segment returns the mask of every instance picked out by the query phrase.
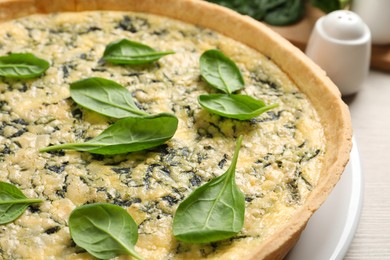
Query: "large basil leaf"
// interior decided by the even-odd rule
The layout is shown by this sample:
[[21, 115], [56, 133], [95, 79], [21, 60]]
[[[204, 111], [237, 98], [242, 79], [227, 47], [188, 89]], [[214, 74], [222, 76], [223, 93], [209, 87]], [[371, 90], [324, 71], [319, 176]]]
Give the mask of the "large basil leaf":
[[244, 88], [245, 83], [240, 71], [236, 64], [230, 59], [224, 55], [221, 51], [217, 50], [208, 50], [201, 55], [200, 60], [200, 66], [201, 74], [208, 84], [226, 93], [230, 94], [240, 89]]
[[92, 255], [100, 259], [109, 259], [121, 255], [131, 255], [138, 259], [142, 259], [135, 250], [134, 247], [138, 239], [138, 228], [136, 223], [126, 210], [116, 205], [103, 203], [95, 203], [81, 206], [73, 210], [69, 218], [69, 227], [71, 236], [74, 242], [79, 246], [83, 248]]
[[115, 118], [119, 118], [143, 116], [147, 116], [147, 113], [138, 109], [133, 100], [130, 92], [125, 88], [119, 84], [113, 81], [102, 78], [94, 77], [75, 82], [70, 85], [70, 93], [73, 100], [79, 105], [104, 115]]
[[235, 180], [235, 170], [242, 139], [241, 135], [237, 142], [231, 165], [227, 171], [222, 175], [214, 179], [200, 187], [191, 193], [178, 207], [173, 220], [173, 234], [179, 240], [191, 243], [207, 243], [226, 239], [235, 235], [242, 229], [244, 221], [245, 207], [245, 202], [244, 195], [237, 186]]
[[0, 56], [0, 76], [11, 78], [16, 78], [20, 79], [33, 78], [38, 76], [45, 72], [51, 65], [45, 60], [39, 58], [32, 54], [28, 53], [15, 53], [5, 56]]
[[18, 188], [11, 184], [3, 182], [0, 182], [0, 224], [3, 224], [11, 222], [18, 218], [21, 214], [22, 215], [29, 205], [42, 202], [42, 199], [30, 199], [25, 196]]
[[208, 95], [200, 95], [198, 98], [200, 105], [208, 111], [212, 113], [217, 114], [224, 117], [242, 120], [248, 120], [257, 116], [273, 108], [277, 107], [277, 104], [269, 105], [267, 106], [262, 100], [258, 100], [246, 95], [232, 94], [233, 95], [221, 94], [212, 94]]
[[164, 113], [146, 117], [132, 117], [121, 119], [113, 124], [96, 137], [84, 143], [72, 143], [49, 146], [39, 150], [42, 152], [64, 149], [68, 149], [88, 152], [98, 154], [109, 155], [125, 153], [139, 151], [154, 147], [162, 144], [166, 141], [172, 138], [176, 131], [178, 124], [178, 120], [174, 115]]
[[162, 57], [171, 54], [175, 53], [172, 51], [163, 51], [161, 52], [141, 43], [132, 41], [125, 39], [123, 39], [118, 41], [110, 43], [106, 48], [103, 55], [103, 59], [109, 62], [116, 64], [125, 64], [134, 65], [145, 64], [150, 63], [156, 61]]

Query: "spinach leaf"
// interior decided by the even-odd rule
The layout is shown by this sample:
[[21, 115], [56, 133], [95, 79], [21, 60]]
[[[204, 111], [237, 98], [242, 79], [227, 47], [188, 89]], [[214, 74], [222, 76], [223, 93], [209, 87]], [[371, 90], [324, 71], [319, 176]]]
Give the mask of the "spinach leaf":
[[236, 64], [219, 50], [208, 50], [203, 53], [200, 58], [200, 66], [201, 74], [208, 84], [226, 93], [230, 94], [240, 89], [244, 88], [244, 80], [239, 69]]
[[42, 202], [42, 199], [30, 199], [25, 196], [17, 187], [11, 184], [3, 182], [0, 182], [0, 224], [8, 223], [13, 221], [23, 214], [29, 205]]
[[310, 0], [310, 3], [314, 6], [318, 8], [324, 12], [327, 13], [340, 9], [340, 5], [339, 0]]
[[96, 203], [80, 206], [73, 210], [69, 218], [69, 227], [71, 236], [74, 242], [79, 246], [83, 248], [92, 255], [100, 259], [109, 259], [121, 255], [131, 255], [138, 259], [142, 259], [135, 250], [134, 247], [138, 239], [138, 228], [136, 223], [126, 210], [116, 205], [104, 203]]
[[70, 85], [70, 93], [73, 100], [81, 106], [110, 117], [117, 118], [144, 116], [150, 115], [138, 108], [133, 101], [131, 93], [124, 87], [113, 81], [102, 78], [95, 77], [93, 78], [89, 78], [75, 82]]
[[39, 58], [32, 54], [28, 53], [13, 53], [6, 56], [0, 56], [0, 76], [11, 78], [24, 79], [38, 77], [48, 69], [50, 65], [47, 61]]
[[260, 8], [266, 12], [266, 13], [272, 11], [272, 10], [281, 6], [285, 4], [287, 4], [285, 3], [291, 0], [258, 0], [259, 2]]
[[162, 144], [166, 141], [172, 138], [176, 131], [178, 124], [178, 120], [174, 115], [164, 113], [145, 117], [132, 117], [121, 119], [113, 124], [96, 137], [84, 143], [72, 143], [49, 146], [39, 150], [40, 152], [44, 152], [62, 149], [70, 149], [80, 151], [84, 151], [97, 154], [110, 155], [132, 152], [139, 151], [154, 147]]
[[[242, 14], [250, 16], [258, 20], [263, 21], [269, 24], [279, 26], [292, 24], [300, 20], [305, 14], [305, 1], [301, 0], [254, 0], [250, 1], [234, 0], [207, 0], [209, 1], [232, 9]], [[314, 6], [327, 13], [340, 9], [343, 9], [350, 4], [353, 0], [310, 0], [309, 2]]]
[[242, 120], [248, 120], [257, 116], [269, 110], [278, 106], [277, 104], [269, 105], [267, 106], [263, 101], [255, 99], [249, 96], [245, 95], [234, 94], [230, 95], [224, 94], [211, 94], [209, 95], [200, 95], [198, 98], [200, 105], [208, 111], [212, 113], [217, 114], [224, 117]]
[[250, 16], [258, 20], [261, 20], [267, 23], [274, 25], [286, 25], [291, 24], [298, 21], [303, 17], [304, 13], [304, 0], [254, 0], [250, 1], [234, 0], [208, 0], [209, 2], [213, 2], [224, 6], [234, 10], [242, 14]]
[[318, 8], [324, 12], [327, 13], [329, 13], [336, 10], [343, 9], [353, 1], [351, 0], [310, 0], [310, 2], [313, 6]]
[[[209, 0], [207, 1], [212, 2], [226, 7], [234, 10], [242, 14], [250, 16], [258, 20], [262, 20], [265, 14], [261, 4], [263, 0], [253, 0], [249, 1], [235, 0]], [[271, 0], [274, 1], [279, 1], [277, 0]], [[282, 0], [285, 1], [287, 0]]]
[[162, 57], [170, 54], [174, 54], [174, 51], [165, 51], [161, 52], [141, 43], [132, 41], [125, 39], [124, 39], [111, 43], [107, 45], [103, 55], [103, 59], [114, 64], [125, 64], [134, 65], [145, 64], [150, 63], [156, 61]]
[[275, 8], [268, 11], [264, 17], [264, 22], [269, 23], [267, 24], [277, 25], [279, 26], [291, 24], [298, 21], [304, 16], [305, 10], [305, 4], [303, 0], [288, 0], [290, 1], [285, 1], [285, 3]]
[[244, 194], [240, 191], [235, 182], [235, 169], [242, 140], [242, 136], [239, 136], [236, 146], [231, 165], [227, 171], [222, 175], [201, 186], [190, 194], [178, 207], [173, 220], [173, 234], [179, 240], [191, 243], [207, 243], [226, 239], [235, 235], [242, 229], [244, 221], [245, 205]]

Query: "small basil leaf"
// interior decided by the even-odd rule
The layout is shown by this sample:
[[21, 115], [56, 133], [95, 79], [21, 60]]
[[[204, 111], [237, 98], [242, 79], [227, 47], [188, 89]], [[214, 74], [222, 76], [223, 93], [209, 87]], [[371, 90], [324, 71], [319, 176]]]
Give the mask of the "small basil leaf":
[[84, 151], [97, 154], [110, 155], [139, 151], [151, 148], [162, 144], [173, 137], [177, 129], [178, 124], [178, 120], [174, 115], [163, 113], [161, 114], [144, 117], [131, 117], [118, 120], [96, 137], [84, 143], [72, 143], [49, 146], [39, 150], [40, 152], [44, 152], [62, 149], [68, 149], [80, 151]]
[[131, 41], [126, 39], [123, 39], [118, 41], [110, 43], [106, 48], [103, 55], [103, 59], [109, 62], [116, 64], [125, 64], [134, 65], [145, 64], [150, 63], [156, 61], [162, 57], [170, 54], [174, 54], [176, 52], [170, 51], [159, 52], [148, 46], [138, 42]]
[[45, 60], [39, 58], [32, 54], [28, 53], [14, 53], [6, 56], [0, 56], [0, 76], [11, 78], [23, 79], [32, 78], [39, 76], [47, 70], [51, 65]]
[[276, 8], [275, 8], [268, 12], [267, 13], [264, 18], [264, 22], [268, 23], [268, 24], [280, 26], [294, 23], [298, 21], [304, 16], [305, 8], [305, 4], [303, 0], [289, 0], [291, 1], [286, 1], [285, 4], [281, 5]]
[[238, 233], [243, 228], [245, 209], [245, 202], [244, 195], [237, 186], [235, 180], [235, 170], [242, 139], [241, 135], [237, 142], [231, 165], [227, 171], [222, 175], [201, 186], [190, 194], [177, 208], [173, 221], [173, 234], [179, 240], [190, 243], [206, 243], [213, 242], [229, 238]]
[[135, 104], [129, 91], [124, 87], [113, 81], [102, 78], [95, 77], [82, 80], [75, 82], [70, 85], [70, 93], [73, 100], [81, 106], [104, 115], [115, 118], [119, 118], [143, 116], [147, 116], [148, 114], [140, 110]]
[[135, 250], [134, 247], [138, 239], [138, 228], [136, 223], [126, 210], [117, 205], [102, 203], [82, 205], [73, 210], [69, 218], [69, 227], [71, 236], [74, 242], [79, 246], [83, 248], [92, 255], [100, 259], [110, 259], [120, 255], [130, 255], [138, 259], [142, 259]]
[[208, 50], [201, 55], [200, 60], [200, 66], [201, 74], [208, 84], [226, 93], [230, 94], [240, 89], [244, 88], [244, 80], [239, 69], [235, 63], [230, 59], [224, 55], [221, 51], [217, 50]]
[[211, 113], [217, 114], [224, 117], [242, 120], [248, 120], [257, 116], [273, 108], [277, 107], [277, 104], [269, 105], [267, 106], [263, 101], [255, 99], [249, 96], [236, 94], [229, 95], [223, 94], [212, 94], [208, 95], [199, 95], [198, 100], [201, 106]]
[[11, 184], [3, 182], [0, 182], [0, 224], [3, 224], [11, 222], [17, 219], [21, 215], [22, 215], [29, 205], [42, 202], [42, 200], [38, 199], [30, 199], [25, 196], [17, 187]]

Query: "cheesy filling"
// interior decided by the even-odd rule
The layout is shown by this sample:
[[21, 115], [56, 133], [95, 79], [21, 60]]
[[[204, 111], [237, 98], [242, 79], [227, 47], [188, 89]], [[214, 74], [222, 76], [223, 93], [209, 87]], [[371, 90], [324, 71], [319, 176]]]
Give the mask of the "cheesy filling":
[[[106, 202], [119, 205], [126, 209], [139, 225], [139, 238], [135, 249], [146, 259], [190, 259], [208, 257], [223, 259], [245, 257], [245, 246], [261, 243], [287, 222], [305, 200], [317, 183], [325, 150], [323, 129], [316, 114], [310, 103], [289, 78], [267, 57], [240, 43], [213, 31], [170, 19], [152, 15], [117, 12], [87, 12], [30, 16], [0, 24], [0, 55], [29, 52], [50, 62], [51, 66], [44, 75], [36, 79], [20, 80], [0, 77], [0, 180], [15, 184], [27, 197], [44, 199], [44, 203], [31, 205], [22, 216], [14, 222], [0, 226], [0, 259], [91, 259], [90, 255], [71, 240], [67, 224], [70, 213], [76, 207], [87, 203]], [[113, 120], [77, 106], [69, 96], [69, 83], [90, 77], [101, 77], [116, 81], [131, 92], [138, 107], [152, 114], [167, 112], [175, 114], [179, 120], [178, 130], [172, 139], [157, 148], [141, 152], [112, 156], [105, 156], [73, 151], [39, 153], [38, 149], [49, 145], [72, 142], [82, 142], [96, 136], [110, 124]], [[179, 242], [172, 236], [172, 217], [179, 203], [196, 188], [226, 171], [230, 164], [236, 139], [240, 135], [244, 136], [236, 172], [236, 180], [246, 199], [245, 225], [241, 232], [233, 238], [215, 243], [198, 245]], [[219, 49], [238, 64], [247, 86], [240, 93], [264, 100], [266, 104], [279, 103], [278, 107], [248, 121], [233, 120], [211, 114], [201, 108], [197, 101], [199, 95], [215, 92], [200, 77], [199, 56], [208, 49]], [[139, 66], [120, 66], [102, 62], [101, 57], [107, 44], [123, 38], [140, 42], [161, 51], [174, 50], [176, 54], [167, 56], [152, 64]]]

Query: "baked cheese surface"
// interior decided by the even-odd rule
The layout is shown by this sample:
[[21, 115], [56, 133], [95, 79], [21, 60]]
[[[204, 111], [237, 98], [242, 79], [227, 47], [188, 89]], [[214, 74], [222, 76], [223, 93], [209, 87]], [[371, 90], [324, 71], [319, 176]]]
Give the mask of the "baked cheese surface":
[[[68, 225], [68, 218], [74, 208], [87, 203], [104, 202], [116, 204], [126, 209], [139, 225], [139, 238], [135, 249], [146, 259], [190, 259], [208, 257], [223, 259], [245, 257], [246, 249], [266, 239], [287, 222], [305, 200], [317, 183], [325, 150], [323, 129], [311, 104], [288, 77], [267, 57], [240, 43], [208, 29], [153, 15], [117, 12], [86, 12], [30, 16], [0, 24], [0, 55], [29, 52], [50, 62], [51, 66], [40, 78], [25, 80], [0, 78], [0, 180], [14, 184], [29, 198], [42, 198], [44, 202], [30, 206], [23, 215], [12, 223], [0, 225], [0, 259], [91, 259], [90, 255], [71, 240]], [[79, 107], [70, 97], [68, 84], [89, 77], [103, 77], [123, 85], [131, 92], [138, 107], [151, 114], [166, 112], [175, 114], [179, 120], [178, 130], [172, 139], [159, 147], [145, 151], [113, 156], [106, 156], [74, 151], [63, 151], [40, 153], [38, 149], [55, 144], [84, 141], [96, 136], [114, 120]], [[172, 217], [179, 203], [198, 187], [226, 171], [230, 164], [236, 140], [239, 135], [244, 135], [236, 171], [236, 180], [246, 199], [245, 225], [241, 232], [233, 238], [215, 243], [198, 245], [177, 241], [172, 234]], [[224, 118], [211, 114], [200, 107], [197, 100], [199, 95], [216, 92], [200, 77], [199, 56], [208, 49], [219, 49], [237, 64], [244, 78], [246, 87], [240, 92], [279, 106], [251, 120], [243, 121]], [[149, 65], [135, 66], [120, 66], [107, 63], [101, 60], [106, 44], [123, 38], [140, 42], [161, 51], [172, 50], [176, 52]]]

